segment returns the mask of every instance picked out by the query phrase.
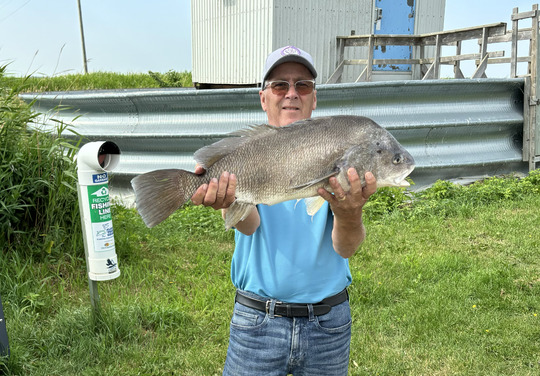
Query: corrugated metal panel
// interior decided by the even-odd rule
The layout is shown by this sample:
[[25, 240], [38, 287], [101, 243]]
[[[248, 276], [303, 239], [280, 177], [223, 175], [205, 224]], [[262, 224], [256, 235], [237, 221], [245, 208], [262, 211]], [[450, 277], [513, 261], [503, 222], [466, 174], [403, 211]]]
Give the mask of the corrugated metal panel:
[[252, 84], [256, 82], [262, 69], [262, 63], [268, 54], [268, 48], [271, 44], [273, 10], [272, 6], [273, 0], [261, 0], [257, 1], [245, 0], [225, 0], [221, 1], [207, 0], [192, 0], [192, 50], [193, 82], [220, 84]]
[[415, 27], [414, 34], [422, 34], [436, 32], [444, 30], [444, 22], [445, 6], [446, 0], [416, 0], [416, 13], [421, 17], [417, 17], [415, 21]]
[[[475, 175], [489, 175], [528, 170], [528, 164], [522, 161], [523, 113], [523, 79], [462, 80], [397, 81], [393, 82], [323, 85], [317, 87], [318, 107], [313, 116], [348, 114], [368, 116], [387, 128], [414, 156], [417, 166], [411, 177], [420, 187], [438, 180]], [[75, 129], [90, 140], [111, 140], [118, 144], [122, 152], [120, 163], [115, 171], [112, 187], [118, 189], [128, 188], [130, 179], [137, 174], [160, 168], [181, 168], [192, 170], [194, 166], [192, 155], [195, 150], [247, 125], [264, 123], [266, 118], [260, 107], [257, 88], [243, 89], [211, 90], [175, 89], [107, 91], [41, 94], [34, 107], [37, 111], [74, 125]], [[66, 106], [63, 111], [50, 113], [59, 105]], [[33, 95], [22, 95], [26, 101], [33, 100]], [[46, 126], [55, 126], [56, 122], [45, 120]]]
[[[336, 36], [341, 35], [350, 35], [352, 30], [357, 34], [371, 34], [372, 27], [373, 0], [318, 1], [304, 0], [275, 0], [275, 28], [272, 50], [291, 44], [299, 47], [307, 51], [313, 56], [319, 76], [316, 82], [325, 83], [336, 68]], [[361, 71], [359, 67], [352, 67], [345, 74], [342, 82], [354, 82]], [[358, 59], [362, 57], [362, 53], [367, 56], [367, 52], [359, 48], [347, 51], [347, 58]]]
[[[415, 26], [415, 34], [423, 34], [444, 31], [444, 22], [445, 6], [446, 0], [416, 0], [416, 12], [421, 17], [416, 17]], [[435, 47], [425, 47], [425, 57], [433, 57], [435, 54]], [[418, 79], [422, 77], [420, 73], [420, 66], [416, 65], [413, 68], [413, 78]], [[420, 47], [413, 48], [413, 58], [420, 58]]]

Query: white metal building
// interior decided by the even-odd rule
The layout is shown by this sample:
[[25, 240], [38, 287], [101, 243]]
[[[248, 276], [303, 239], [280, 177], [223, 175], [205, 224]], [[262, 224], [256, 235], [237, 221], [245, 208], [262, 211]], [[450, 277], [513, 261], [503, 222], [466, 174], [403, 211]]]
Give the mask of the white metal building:
[[[318, 74], [317, 83], [325, 83], [336, 67], [336, 37], [349, 35], [386, 34], [421, 34], [443, 30], [445, 0], [217, 0], [192, 0], [192, 79], [198, 86], [211, 85], [244, 85], [249, 86], [260, 84], [263, 64], [266, 57], [270, 52], [282, 46], [293, 45], [305, 50], [313, 56]], [[404, 66], [396, 70], [374, 69], [374, 80], [403, 79], [412, 79], [411, 67]], [[349, 67], [342, 77], [342, 82], [355, 82], [363, 67]], [[360, 59], [367, 57], [367, 48], [354, 48], [346, 52], [345, 59]], [[392, 54], [414, 53], [397, 49]], [[385, 53], [390, 53], [386, 50], [374, 52]]]

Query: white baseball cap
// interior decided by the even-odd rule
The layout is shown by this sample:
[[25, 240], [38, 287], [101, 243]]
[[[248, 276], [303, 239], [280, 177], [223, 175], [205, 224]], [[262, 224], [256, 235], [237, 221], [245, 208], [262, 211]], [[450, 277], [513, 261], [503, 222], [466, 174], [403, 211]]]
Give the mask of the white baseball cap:
[[315, 79], [317, 77], [317, 73], [314, 67], [313, 59], [310, 54], [292, 45], [288, 46], [282, 47], [276, 50], [269, 54], [266, 60], [263, 72], [263, 77], [261, 83], [263, 87], [268, 76], [272, 70], [277, 66], [283, 63], [288, 62], [295, 62], [303, 64], [312, 74]]

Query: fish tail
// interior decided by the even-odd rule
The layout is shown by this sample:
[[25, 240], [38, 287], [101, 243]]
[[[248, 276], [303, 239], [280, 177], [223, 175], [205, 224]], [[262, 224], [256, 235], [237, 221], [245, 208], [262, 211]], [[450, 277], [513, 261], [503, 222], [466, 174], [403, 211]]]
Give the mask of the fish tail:
[[163, 169], [142, 174], [132, 179], [131, 184], [135, 192], [137, 209], [147, 227], [151, 228], [163, 221], [190, 199], [192, 195], [198, 187], [198, 176], [193, 173], [184, 170], [176, 169]]

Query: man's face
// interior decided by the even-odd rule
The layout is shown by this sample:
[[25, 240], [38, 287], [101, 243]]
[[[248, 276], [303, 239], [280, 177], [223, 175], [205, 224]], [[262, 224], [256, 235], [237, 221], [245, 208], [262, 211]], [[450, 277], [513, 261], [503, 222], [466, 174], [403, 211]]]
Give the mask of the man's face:
[[269, 87], [259, 92], [262, 108], [267, 114], [269, 124], [276, 126], [284, 126], [299, 120], [310, 118], [312, 112], [316, 107], [316, 90], [309, 94], [304, 95], [300, 95], [295, 91], [294, 82], [301, 80], [310, 80], [314, 78], [311, 73], [303, 64], [292, 62], [286, 62], [273, 69], [266, 81], [288, 81], [290, 85], [289, 90], [285, 95], [275, 95]]

